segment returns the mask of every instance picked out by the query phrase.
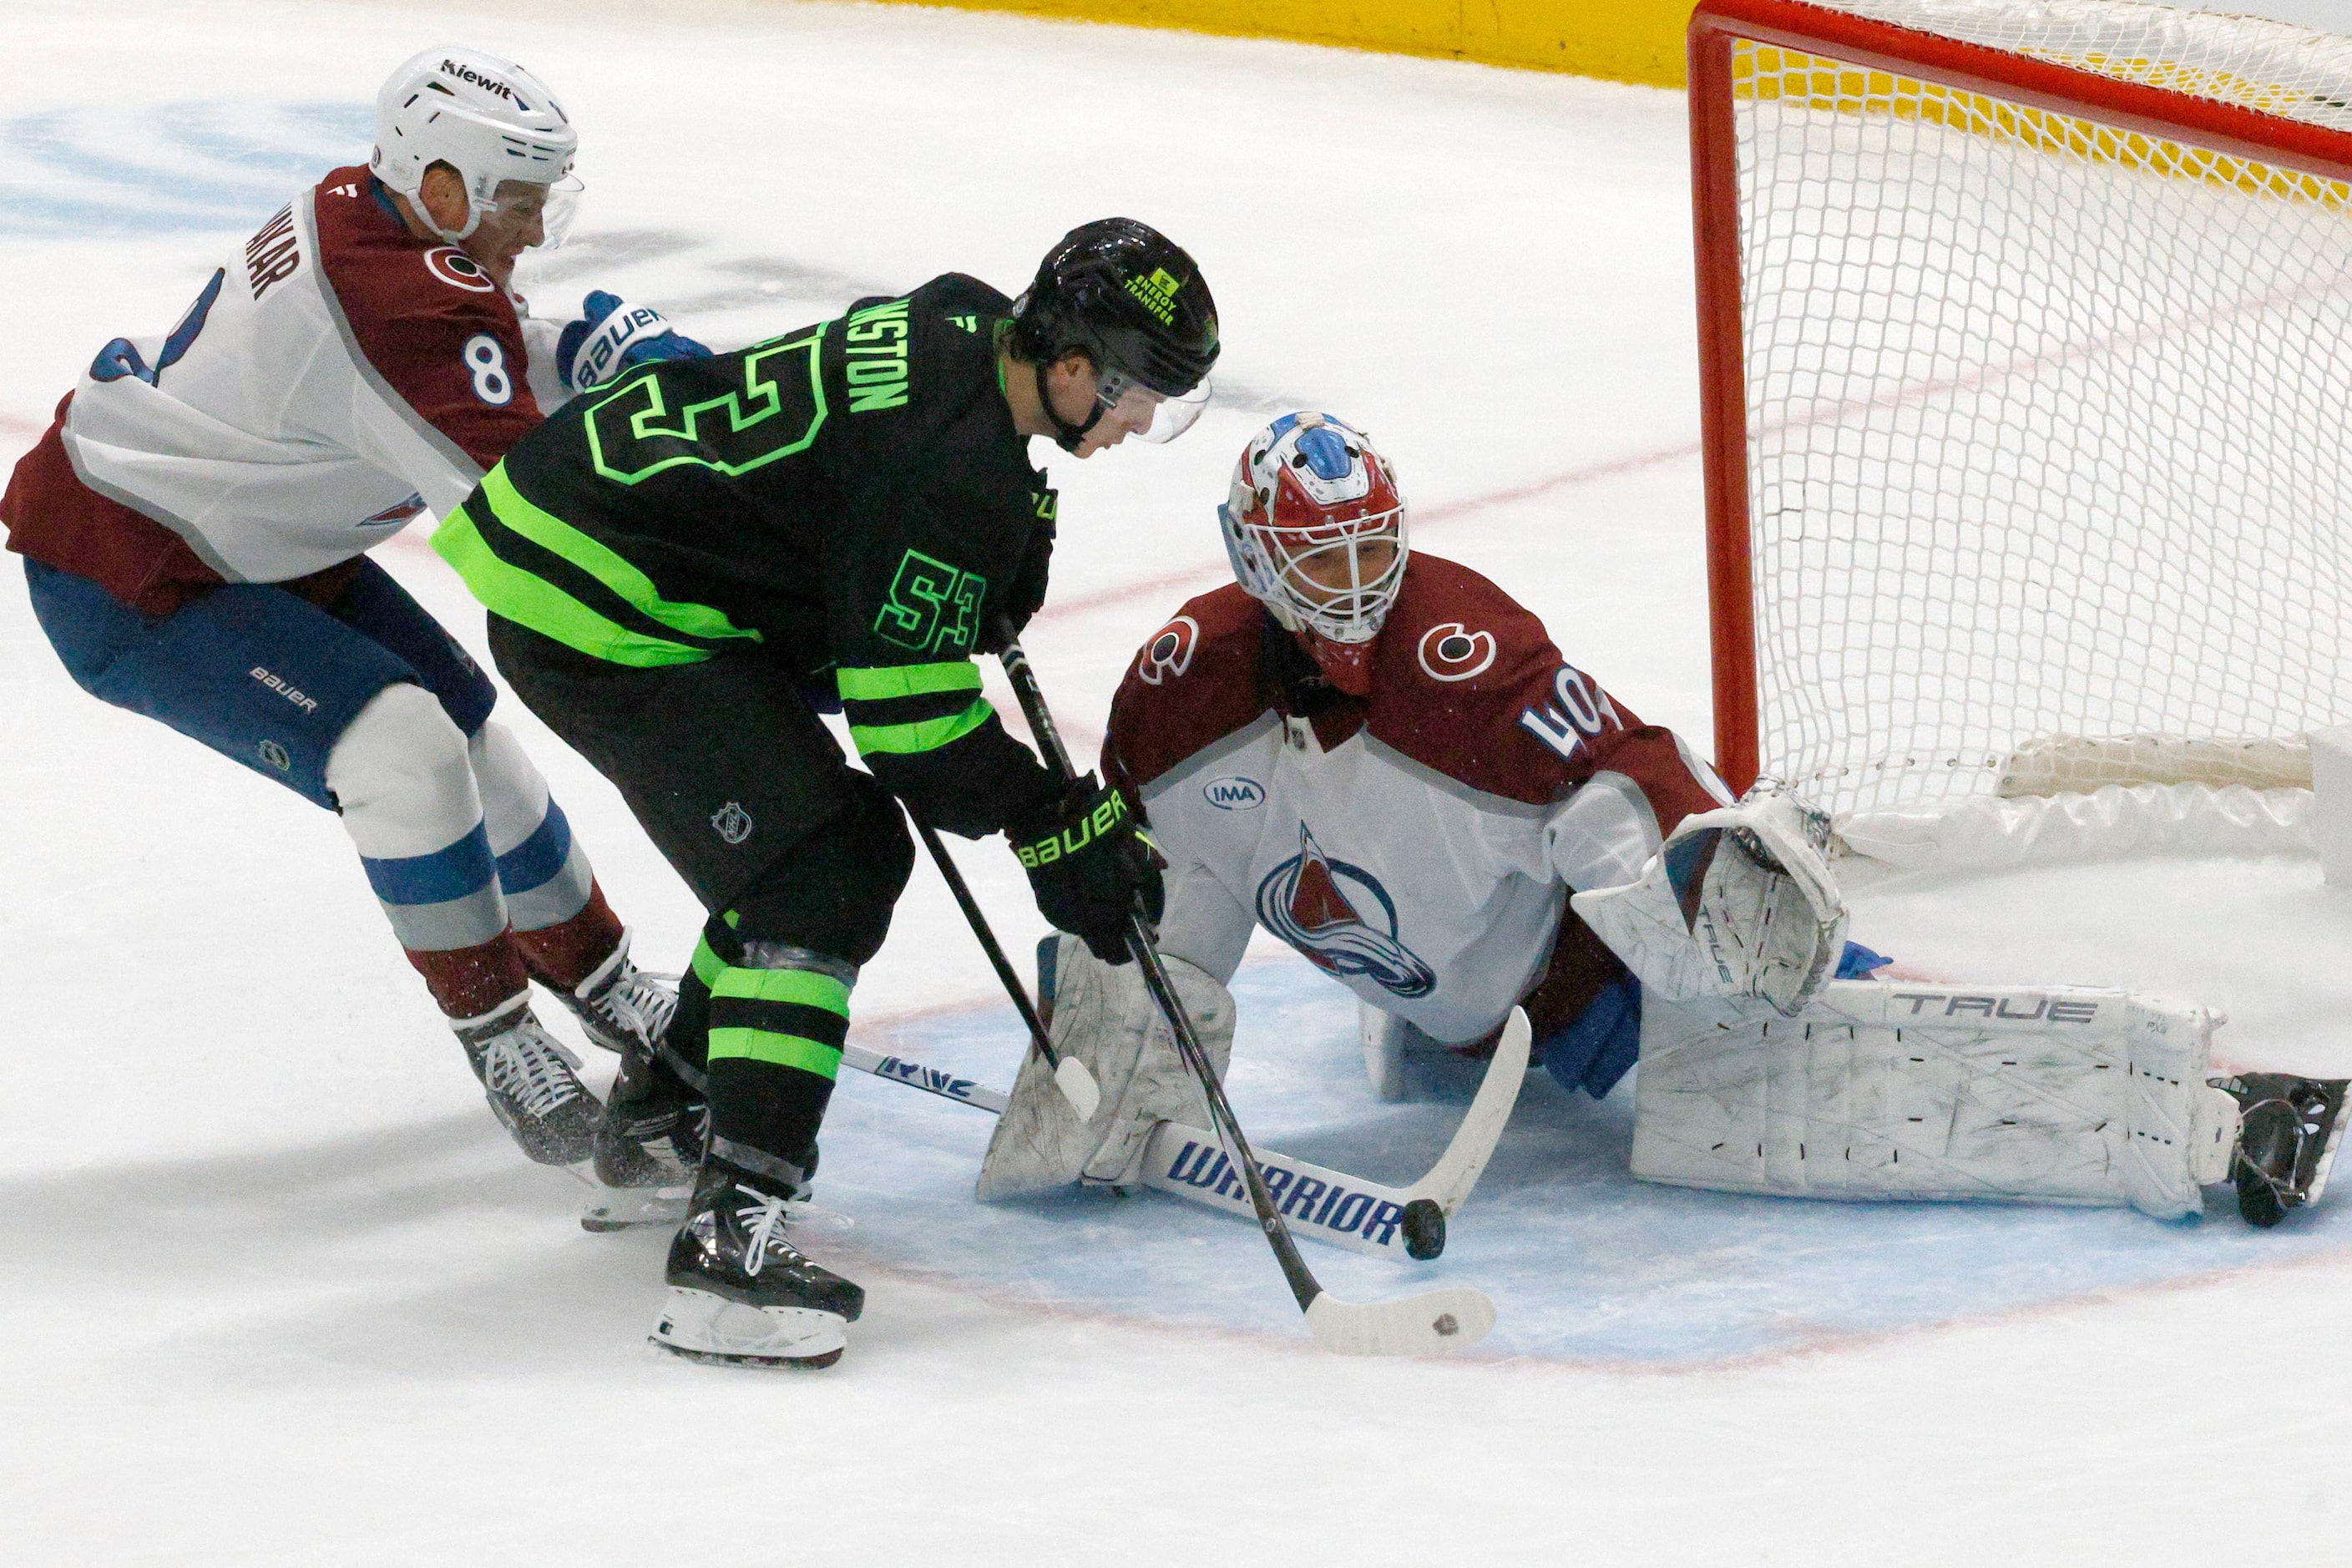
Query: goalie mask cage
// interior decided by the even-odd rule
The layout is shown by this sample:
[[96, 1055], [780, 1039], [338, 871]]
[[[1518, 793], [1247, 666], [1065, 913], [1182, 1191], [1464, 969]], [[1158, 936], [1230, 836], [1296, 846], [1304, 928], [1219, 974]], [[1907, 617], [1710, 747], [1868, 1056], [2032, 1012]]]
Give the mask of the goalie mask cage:
[[2203, 782], [2295, 783], [2297, 737], [2352, 715], [2352, 39], [2269, 22], [2110, 0], [1707, 0], [1693, 15], [1689, 49], [1717, 760], [1736, 787], [1769, 773], [1832, 811], [2192, 776]]

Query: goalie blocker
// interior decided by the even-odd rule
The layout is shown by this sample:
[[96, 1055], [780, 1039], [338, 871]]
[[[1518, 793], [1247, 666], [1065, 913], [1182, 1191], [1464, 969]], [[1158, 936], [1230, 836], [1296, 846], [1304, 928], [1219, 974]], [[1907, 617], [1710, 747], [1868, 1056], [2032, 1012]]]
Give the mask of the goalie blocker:
[[1926, 1199], [2126, 1206], [2168, 1220], [2203, 1212], [2203, 1187], [2233, 1180], [2245, 1218], [2262, 1226], [2322, 1194], [2340, 1131], [2346, 1082], [2264, 1073], [2207, 1080], [2213, 1015], [2205, 1009], [2114, 989], [1957, 986], [1902, 982], [1831, 981], [1791, 1017], [1733, 997], [1645, 1000], [1632, 1169], [1643, 1180], [1717, 1190], [1854, 1200]]

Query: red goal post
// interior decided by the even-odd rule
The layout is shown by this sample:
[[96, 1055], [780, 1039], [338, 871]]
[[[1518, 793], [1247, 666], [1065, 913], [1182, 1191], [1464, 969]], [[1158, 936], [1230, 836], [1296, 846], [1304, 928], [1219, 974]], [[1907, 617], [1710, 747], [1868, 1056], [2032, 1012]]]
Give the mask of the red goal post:
[[[1687, 34], [1717, 763], [1735, 789], [1768, 771], [1839, 809], [2001, 789], [2018, 753], [2055, 736], [2108, 749], [2209, 736], [2271, 743], [2352, 716], [2352, 684], [2318, 668], [2324, 651], [2352, 666], [2352, 469], [2326, 442], [2323, 402], [2352, 388], [2352, 299], [2325, 280], [2352, 275], [2352, 42], [2285, 26], [2097, 0], [2001, 6], [1980, 0], [1702, 0]], [[2260, 404], [2271, 469], [2311, 468], [2305, 489], [2229, 510], [2218, 470], [2244, 460], [2231, 400]], [[2196, 646], [2179, 652], [2139, 606], [2193, 576]], [[1997, 558], [2017, 579], [1938, 598], [1937, 563]], [[2313, 409], [2273, 407], [2296, 342], [2332, 361], [2305, 393]], [[2266, 626], [2266, 585], [2242, 564], [2275, 554], [2289, 586], [2284, 631]], [[2125, 452], [2132, 503], [2102, 510], [2099, 470]], [[2023, 216], [2005, 208], [2004, 168], [2041, 205]], [[2346, 585], [2319, 605], [2294, 576], [2301, 569]], [[2105, 396], [2116, 404], [2062, 435], [2051, 426]], [[2268, 256], [2293, 251], [2281, 280], [2259, 276]], [[2315, 545], [2296, 513], [2331, 513]], [[2055, 16], [2059, 36], [2034, 38], [2032, 18]], [[2352, 401], [2332, 418], [2352, 448]], [[1764, 232], [1785, 211], [1804, 235]], [[1813, 195], [1773, 186], [1813, 178]]]

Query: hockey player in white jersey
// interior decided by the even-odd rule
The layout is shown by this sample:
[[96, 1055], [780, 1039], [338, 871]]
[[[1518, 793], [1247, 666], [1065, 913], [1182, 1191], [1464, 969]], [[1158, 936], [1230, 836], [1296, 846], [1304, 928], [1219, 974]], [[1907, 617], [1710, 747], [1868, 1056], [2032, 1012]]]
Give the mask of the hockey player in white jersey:
[[[1376, 1078], [1404, 1037], [1479, 1051], [1522, 1005], [1544, 1068], [1565, 1087], [1604, 1097], [1639, 1059], [1634, 1173], [1682, 1185], [1838, 1197], [1975, 1198], [2133, 1205], [2169, 1218], [2202, 1208], [2202, 1186], [2235, 1178], [2247, 1218], [2266, 1225], [2323, 1187], [2345, 1086], [2273, 1074], [2205, 1082], [2210, 1016], [2143, 997], [2074, 988], [1963, 987], [1865, 978], [1887, 962], [1845, 940], [1846, 912], [1825, 859], [1826, 825], [1769, 790], [1736, 804], [1706, 763], [1563, 659], [1536, 618], [1475, 572], [1408, 549], [1405, 504], [1389, 464], [1360, 433], [1323, 414], [1278, 418], [1245, 447], [1220, 520], [1238, 582], [1190, 602], [1142, 647], [1113, 702], [1104, 771], [1143, 810], [1169, 865], [1159, 943], [1177, 988], [1222, 1071], [1236, 1017], [1226, 984], [1260, 926], [1358, 994]], [[983, 1198], [1085, 1182], [1133, 1183], [1157, 1121], [1201, 1121], [1198, 1097], [1133, 970], [1104, 966], [1079, 945], [1052, 938], [1041, 962], [1056, 1050], [1087, 1062], [1106, 1089], [1102, 1109], [1082, 1125], [1033, 1058], [992, 1139], [979, 1184]]]
[[0, 510], [44, 630], [74, 679], [101, 700], [154, 718], [340, 815], [395, 934], [453, 1027], [492, 1108], [531, 1159], [567, 1165], [590, 1158], [599, 1107], [530, 1011], [529, 981], [547, 984], [601, 1045], [649, 1051], [675, 996], [629, 963], [627, 938], [539, 772], [490, 713], [495, 689], [458, 645], [365, 553], [420, 513], [451, 510], [553, 400], [630, 359], [701, 352], [651, 312], [593, 295], [591, 316], [564, 328], [533, 320], [510, 284], [516, 258], [559, 230], [572, 191], [576, 132], [545, 86], [512, 61], [454, 47], [416, 55], [383, 89], [371, 163], [336, 169], [278, 211], [211, 276], [168, 333], [106, 343], [13, 475]]

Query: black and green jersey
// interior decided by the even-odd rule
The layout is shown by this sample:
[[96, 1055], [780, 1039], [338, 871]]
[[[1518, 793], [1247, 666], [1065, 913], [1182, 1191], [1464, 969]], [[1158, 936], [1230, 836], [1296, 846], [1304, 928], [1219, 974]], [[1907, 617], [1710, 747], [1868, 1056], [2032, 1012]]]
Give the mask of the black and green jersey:
[[884, 782], [942, 827], [987, 832], [1055, 792], [1052, 776], [995, 721], [971, 656], [989, 618], [1010, 606], [1025, 572], [1034, 578], [1053, 538], [1055, 496], [1030, 461], [999, 384], [994, 327], [1011, 309], [1006, 297], [971, 278], [950, 273], [900, 298], [862, 300], [845, 315], [724, 355], [646, 365], [573, 401], [510, 450], [433, 541], [489, 610], [595, 658], [636, 668], [749, 656], [836, 681], [859, 752]]

